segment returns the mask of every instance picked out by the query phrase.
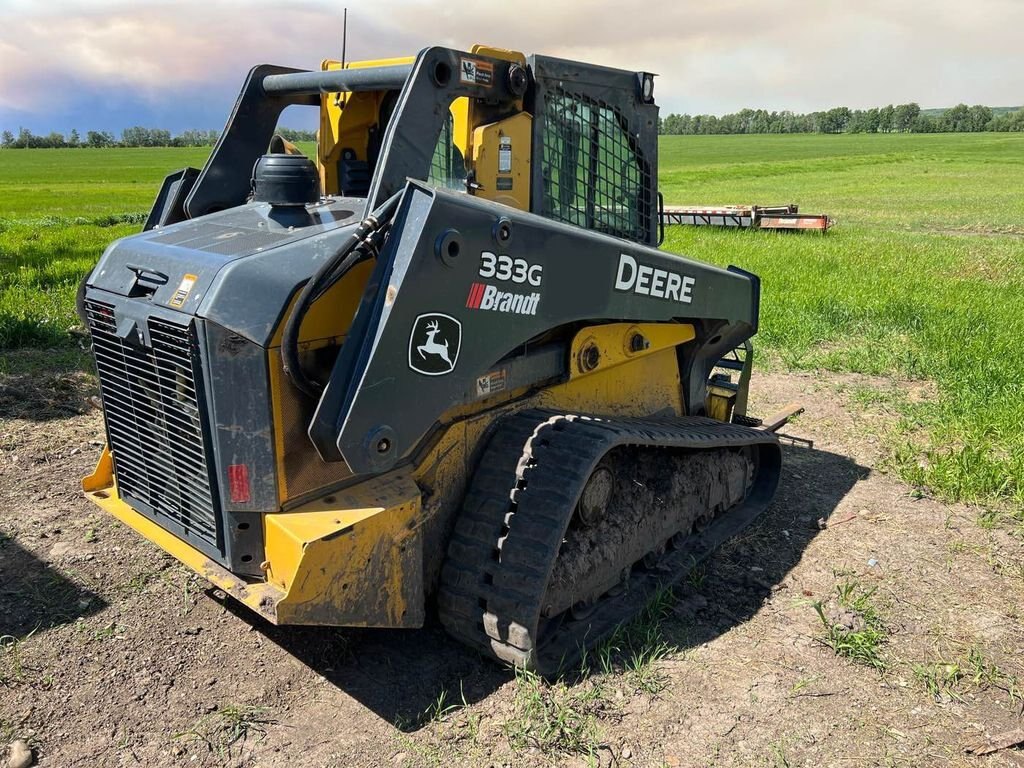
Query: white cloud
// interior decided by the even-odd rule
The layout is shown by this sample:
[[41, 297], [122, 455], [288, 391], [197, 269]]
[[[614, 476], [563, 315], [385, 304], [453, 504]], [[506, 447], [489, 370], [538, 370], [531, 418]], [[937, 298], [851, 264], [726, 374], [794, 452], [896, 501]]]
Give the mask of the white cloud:
[[[913, 100], [930, 107], [962, 102], [998, 105], [1024, 103], [1024, 47], [1019, 44], [1019, 30], [1024, 27], [1024, 4], [1016, 0], [975, 0], [968, 9], [958, 0], [911, 2], [896, 0], [777, 0], [768, 4], [732, 0], [646, 3], [630, 8], [612, 0], [522, 0], [514, 5], [476, 2], [429, 3], [412, 0], [350, 0], [349, 56], [355, 59], [409, 54], [432, 42], [466, 47], [479, 42], [659, 73], [658, 95], [664, 111], [723, 112], [746, 106], [804, 110], [843, 104], [855, 107]], [[321, 58], [340, 55], [341, 3], [318, 0], [286, 4], [265, 0], [134, 2], [127, 0], [58, 0], [45, 4], [27, 0], [0, 0], [0, 107], [44, 114], [59, 107], [63, 96], [79, 88], [129, 90], [155, 103], [174, 94], [239, 83], [250, 66], [263, 61], [315, 68]]]

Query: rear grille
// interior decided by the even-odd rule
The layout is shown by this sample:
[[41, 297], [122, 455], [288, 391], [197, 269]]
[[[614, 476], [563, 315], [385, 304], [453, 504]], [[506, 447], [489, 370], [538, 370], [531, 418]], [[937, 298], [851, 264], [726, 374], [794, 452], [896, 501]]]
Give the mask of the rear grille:
[[193, 542], [221, 552], [217, 510], [209, 473], [206, 419], [196, 363], [195, 325], [178, 324], [151, 316], [147, 321], [152, 349], [128, 344], [116, 334], [115, 308], [109, 304], [89, 299], [86, 303], [108, 433], [120, 495], [174, 533]]

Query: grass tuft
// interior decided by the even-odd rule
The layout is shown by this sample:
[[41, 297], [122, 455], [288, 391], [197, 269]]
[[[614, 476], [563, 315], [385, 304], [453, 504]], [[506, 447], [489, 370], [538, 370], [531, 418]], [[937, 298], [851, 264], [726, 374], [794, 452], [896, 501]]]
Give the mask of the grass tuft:
[[0, 635], [0, 687], [8, 688], [26, 682], [28, 672], [37, 670], [28, 666], [25, 662], [22, 655], [22, 643], [34, 634], [34, 630], [21, 638], [10, 635]]
[[1024, 704], [1024, 695], [1017, 677], [1004, 671], [996, 664], [987, 658], [979, 647], [971, 647], [965, 657], [952, 660], [941, 660], [928, 663], [914, 663], [911, 667], [915, 679], [921, 684], [931, 697], [938, 701], [956, 700], [962, 701], [969, 690], [988, 690], [994, 688], [1004, 691], [1013, 705]]
[[266, 732], [266, 726], [277, 722], [266, 714], [268, 708], [246, 705], [226, 704], [212, 713], [201, 718], [188, 730], [174, 734], [175, 739], [203, 742], [210, 752], [221, 757], [231, 757], [235, 749], [250, 738], [262, 739]]
[[503, 725], [503, 730], [510, 745], [516, 752], [534, 747], [545, 754], [578, 755], [595, 756], [600, 745], [600, 731], [598, 725], [598, 715], [604, 708], [603, 693], [599, 685], [585, 684], [571, 686], [561, 681], [550, 683], [535, 673], [517, 669], [513, 702], [513, 714]]
[[667, 678], [657, 663], [678, 650], [677, 646], [666, 638], [663, 626], [670, 613], [674, 600], [672, 589], [664, 588], [657, 592], [638, 617], [629, 623], [618, 627], [612, 634], [584, 657], [581, 666], [583, 675], [588, 674], [595, 666], [604, 674], [622, 674], [637, 692], [653, 695], [661, 692], [667, 686]]
[[881, 671], [886, 670], [887, 664], [880, 651], [887, 638], [885, 627], [880, 615], [871, 601], [875, 588], [865, 589], [856, 580], [847, 580], [837, 586], [835, 603], [841, 611], [826, 613], [824, 602], [818, 601], [813, 604], [824, 628], [824, 636], [819, 639], [839, 656]]

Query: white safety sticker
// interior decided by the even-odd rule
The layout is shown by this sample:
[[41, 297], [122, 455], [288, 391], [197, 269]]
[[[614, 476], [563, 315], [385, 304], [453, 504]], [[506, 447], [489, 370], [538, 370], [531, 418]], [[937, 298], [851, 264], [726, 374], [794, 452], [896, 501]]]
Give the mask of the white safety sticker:
[[478, 397], [483, 397], [495, 394], [505, 390], [507, 385], [507, 369], [498, 369], [476, 378], [476, 391]]
[[512, 167], [512, 146], [511, 137], [505, 136], [501, 136], [499, 141], [498, 162], [498, 173], [511, 173]]

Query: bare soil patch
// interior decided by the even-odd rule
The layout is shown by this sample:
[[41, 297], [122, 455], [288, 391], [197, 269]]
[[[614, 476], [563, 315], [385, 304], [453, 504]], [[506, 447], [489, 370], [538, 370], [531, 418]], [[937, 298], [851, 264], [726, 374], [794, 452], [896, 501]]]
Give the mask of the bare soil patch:
[[[880, 457], [877, 436], [896, 416], [862, 396], [867, 389], [895, 386], [881, 379], [765, 373], [755, 379], [753, 410], [764, 415], [795, 399], [808, 409], [787, 431], [815, 441], [815, 448], [786, 447], [784, 479], [777, 500], [762, 520], [691, 577], [657, 628], [666, 652], [637, 673], [601, 670], [553, 689], [513, 675], [453, 643], [435, 624], [416, 631], [277, 629], [210, 591], [204, 582], [80, 497], [77, 479], [91, 469], [102, 439], [101, 418], [81, 405], [88, 388], [68, 392], [78, 410], [40, 418], [10, 399], [23, 384], [6, 379], [0, 413], [0, 635], [6, 635], [0, 655], [0, 740], [28, 739], [41, 766], [523, 765], [820, 766], [876, 765], [1024, 766], [1024, 753], [1012, 746], [978, 757], [967, 748], [1022, 726], [1024, 547], [1009, 531], [980, 527], [975, 509], [916, 497], [911, 489], [874, 469]], [[835, 611], [837, 586], [851, 582], [868, 591], [884, 625], [881, 671], [857, 664], [826, 647], [815, 601]], [[529, 726], [544, 713], [565, 714], [571, 738], [541, 740]]]

